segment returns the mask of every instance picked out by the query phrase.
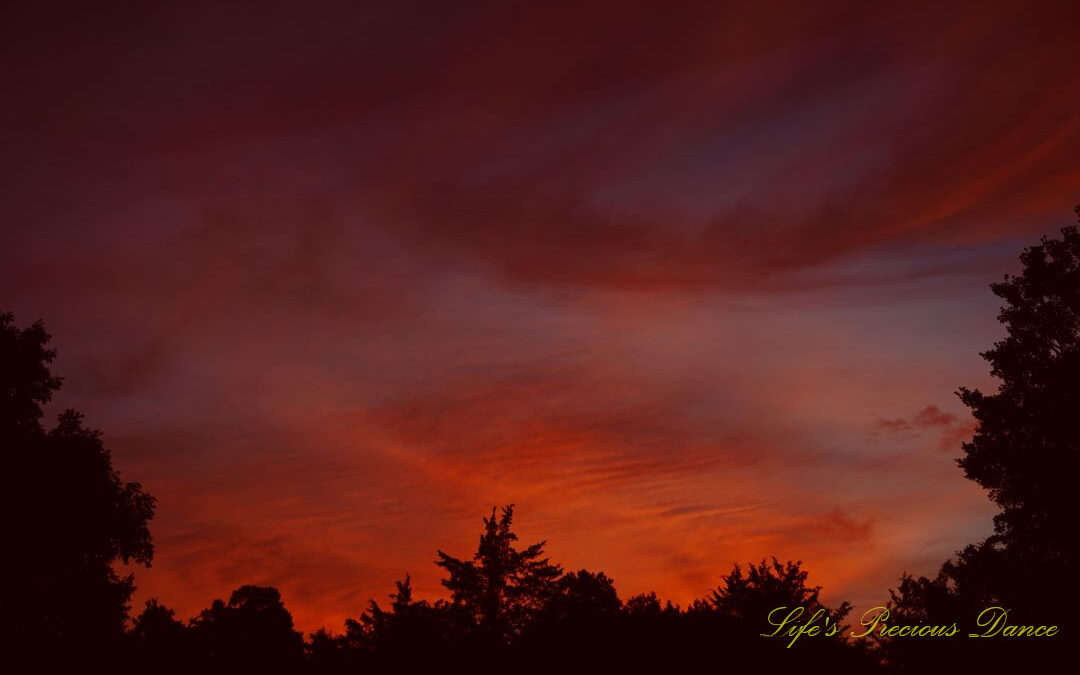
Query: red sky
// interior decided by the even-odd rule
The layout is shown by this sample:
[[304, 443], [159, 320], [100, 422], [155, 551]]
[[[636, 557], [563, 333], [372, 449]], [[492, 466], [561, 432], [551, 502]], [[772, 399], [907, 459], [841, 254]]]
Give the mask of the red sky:
[[651, 588], [681, 604], [705, 594], [733, 564], [769, 555], [803, 559], [828, 600], [881, 603], [904, 571], [930, 575], [951, 551], [988, 533], [993, 508], [953, 463], [970, 422], [952, 392], [960, 385], [993, 387], [978, 353], [1001, 335], [988, 283], [1015, 269], [1018, 250], [1070, 221], [1080, 194], [1080, 44], [1075, 3], [756, 3], [257, 3], [7, 3], [0, 26], [0, 144], [8, 171], [1, 185], [0, 300], [21, 324], [46, 319], [67, 381], [56, 406], [76, 406], [104, 431], [118, 468], [159, 498], [154, 567], [137, 573], [138, 601], [154, 594], [187, 617], [242, 583], [277, 584], [300, 627], [337, 629], [409, 571], [423, 596], [440, 596], [434, 550], [470, 554], [490, 506], [515, 501], [521, 537], [547, 540], [555, 561], [610, 574], [623, 596]]

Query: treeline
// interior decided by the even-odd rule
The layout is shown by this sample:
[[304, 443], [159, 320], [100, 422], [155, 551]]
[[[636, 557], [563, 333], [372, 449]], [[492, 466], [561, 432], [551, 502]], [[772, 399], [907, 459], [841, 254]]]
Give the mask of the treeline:
[[[186, 621], [155, 600], [131, 619], [132, 575], [118, 576], [116, 563], [150, 564], [154, 551], [149, 529], [156, 501], [136, 483], [122, 481], [98, 432], [86, 427], [78, 413], [65, 410], [51, 428], [43, 424], [43, 409], [62, 382], [50, 370], [55, 354], [41, 322], [20, 329], [10, 313], [0, 313], [0, 443], [5, 469], [0, 505], [4, 548], [0, 560], [0, 655], [8, 672], [52, 673], [101, 668], [154, 673], [237, 672], [266, 673], [455, 672], [667, 672], [685, 667], [770, 672], [954, 672], [960, 668], [997, 672], [1063, 662], [1073, 641], [1080, 590], [1075, 469], [1080, 446], [1080, 232], [1070, 227], [1021, 253], [1023, 272], [991, 286], [1004, 303], [999, 317], [1007, 335], [983, 355], [1000, 384], [993, 394], [962, 388], [958, 393], [978, 424], [971, 441], [964, 443], [960, 467], [1000, 508], [993, 535], [956, 553], [933, 578], [904, 576], [888, 602], [893, 625], [959, 625], [959, 637], [847, 640], [847, 630], [803, 639], [789, 650], [784, 640], [761, 638], [771, 609], [804, 606], [806, 617], [819, 610], [836, 626], [849, 619], [849, 605], [823, 606], [799, 563], [774, 561], [733, 568], [709, 595], [684, 608], [661, 603], [654, 593], [619, 599], [611, 579], [601, 572], [567, 572], [544, 557], [543, 542], [519, 548], [512, 530], [512, 507], [491, 511], [474, 555], [461, 559], [438, 552], [447, 597], [438, 601], [414, 600], [409, 578], [399, 581], [386, 608], [374, 602], [339, 633], [299, 634], [276, 588], [244, 586]], [[1059, 638], [966, 638], [979, 611], [995, 604], [1009, 609], [1010, 624], [1059, 625]]]
[[182, 623], [166, 608], [152, 600], [135, 620], [128, 646], [134, 666], [149, 672], [291, 672], [295, 673], [434, 672], [447, 668], [483, 672], [513, 670], [531, 672], [592, 672], [656, 670], [714, 660], [726, 667], [806, 667], [807, 663], [829, 663], [842, 669], [873, 669], [878, 659], [866, 643], [845, 641], [840, 635], [803, 640], [796, 649], [784, 649], [788, 641], [759, 639], [766, 615], [777, 606], [804, 607], [811, 614], [821, 609], [834, 624], [842, 624], [850, 606], [827, 607], [818, 600], [819, 588], [806, 586], [807, 574], [798, 563], [763, 562], [743, 568], [736, 566], [710, 595], [683, 609], [660, 601], [654, 592], [620, 600], [609, 576], [584, 570], [567, 573], [544, 557], [542, 542], [518, 549], [511, 527], [513, 508], [507, 507], [485, 519], [479, 545], [472, 559], [459, 559], [440, 552], [438, 565], [444, 569], [449, 598], [432, 602], [414, 599], [409, 578], [398, 581], [386, 608], [374, 601], [358, 618], [348, 620], [341, 635], [321, 630], [304, 638], [297, 632], [276, 588], [247, 586], [235, 590], [227, 602], [218, 600], [192, 620]]

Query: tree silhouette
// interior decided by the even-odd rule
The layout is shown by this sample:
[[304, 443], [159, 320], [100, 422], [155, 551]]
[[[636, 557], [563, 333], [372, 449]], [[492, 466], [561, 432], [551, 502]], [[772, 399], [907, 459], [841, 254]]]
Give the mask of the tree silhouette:
[[666, 606], [662, 608], [661, 603], [657, 595], [653, 590], [647, 593], [641, 593], [631, 597], [624, 604], [624, 609], [628, 616], [635, 617], [656, 617], [661, 615], [665, 611], [671, 612], [676, 610], [669, 600]]
[[15, 326], [13, 314], [9, 312], [0, 312], [0, 427], [9, 435], [14, 428], [36, 433], [41, 431], [42, 406], [50, 401], [53, 393], [61, 386], [62, 380], [51, 373], [50, 366], [56, 355], [56, 351], [47, 347], [51, 339], [40, 320], [23, 330]]
[[364, 672], [365, 669], [357, 646], [349, 642], [345, 636], [336, 636], [323, 627], [308, 636], [304, 646], [306, 659], [305, 672], [321, 674], [359, 672]]
[[135, 668], [149, 672], [162, 673], [179, 673], [188, 671], [192, 666], [192, 642], [189, 629], [184, 623], [176, 619], [173, 610], [159, 603], [155, 597], [146, 602], [143, 612], [134, 620], [130, 634], [132, 664]]
[[[824, 604], [819, 598], [821, 586], [807, 586], [808, 573], [799, 561], [781, 561], [773, 559], [744, 567], [737, 563], [707, 598], [695, 602], [686, 613], [683, 630], [688, 640], [685, 650], [700, 657], [702, 648], [721, 635], [727, 651], [726, 665], [750, 668], [817, 670], [824, 663], [831, 669], [853, 672], [872, 669], [876, 661], [862, 642], [846, 640], [848, 627], [842, 623], [852, 607], [845, 601], [834, 607]], [[791, 639], [782, 630], [774, 637], [761, 637], [776, 632], [776, 625], [794, 612], [797, 622], [819, 626], [821, 632], [810, 639], [801, 639], [794, 648], [788, 648]]]
[[596, 671], [611, 667], [622, 658], [619, 649], [620, 638], [625, 618], [622, 614], [622, 603], [617, 594], [612, 580], [603, 573], [593, 573], [585, 570], [562, 575], [557, 581], [553, 591], [540, 611], [536, 613], [517, 646], [517, 651], [525, 660], [538, 666], [544, 664], [566, 670], [569, 664], [575, 664], [579, 669]]
[[501, 642], [509, 641], [520, 634], [527, 622], [539, 612], [556, 591], [556, 581], [562, 573], [561, 568], [542, 556], [545, 542], [539, 542], [522, 549], [515, 548], [516, 535], [511, 530], [514, 505], [504, 506], [498, 518], [494, 507], [490, 517], [484, 519], [485, 532], [481, 535], [476, 553], [471, 560], [461, 560], [439, 551], [437, 565], [445, 569], [449, 576], [441, 582], [450, 592], [454, 607], [464, 611], [484, 635]]
[[396, 591], [390, 595], [392, 601], [388, 612], [372, 599], [367, 611], [362, 614], [359, 621], [350, 619], [346, 621], [345, 642], [366, 652], [372, 665], [399, 672], [409, 667], [418, 668], [422, 664], [432, 664], [447, 657], [457, 632], [446, 606], [442, 603], [431, 604], [424, 600], [414, 601], [410, 575], [406, 575], [405, 579], [395, 582]]
[[[1076, 625], [1071, 615], [1078, 599], [1078, 547], [1075, 524], [1080, 509], [1072, 495], [1076, 461], [1080, 453], [1080, 291], [1080, 233], [1074, 225], [1062, 229], [1060, 238], [1047, 238], [1021, 252], [1022, 273], [991, 285], [992, 292], [1004, 301], [998, 317], [1008, 334], [982, 355], [1000, 383], [995, 394], [962, 387], [957, 394], [978, 422], [972, 440], [962, 444], [964, 455], [957, 461], [967, 477], [982, 486], [1001, 511], [994, 519], [994, 534], [981, 542], [969, 545], [944, 564], [936, 578], [903, 576], [899, 589], [891, 592], [890, 608], [896, 621], [957, 622], [964, 631], [977, 628], [970, 621], [985, 607], [996, 605], [1007, 608], [1014, 623]], [[1064, 647], [1061, 640], [1029, 644], [980, 644], [978, 649], [947, 649], [923, 641], [917, 644], [893, 639], [882, 644], [886, 657], [896, 667], [917, 670], [946, 659], [974, 667], [983, 664], [996, 668], [1027, 665], [1032, 658], [1045, 658]]]
[[253, 672], [290, 673], [297, 672], [303, 664], [304, 651], [302, 635], [294, 629], [291, 615], [285, 607], [277, 588], [251, 585], [245, 585], [233, 591], [227, 603], [219, 599], [192, 621], [192, 629], [204, 662], [201, 667], [216, 672]]
[[1071, 493], [1076, 479], [1069, 470], [1080, 456], [1080, 315], [1080, 234], [1074, 226], [1062, 229], [1060, 239], [1043, 238], [1040, 245], [1027, 248], [1020, 256], [1024, 272], [992, 285], [993, 292], [1005, 301], [998, 318], [1009, 334], [982, 355], [991, 365], [991, 373], [1001, 381], [997, 392], [989, 395], [963, 387], [959, 394], [979, 424], [972, 440], [963, 444], [964, 456], [958, 461], [966, 476], [988, 490], [990, 498], [1003, 510], [996, 516], [993, 543], [1024, 552], [1026, 557], [1036, 556], [1041, 563], [1074, 567], [1078, 546], [1074, 521], [1080, 512]]
[[556, 583], [555, 593], [549, 598], [543, 610], [552, 620], [567, 624], [592, 624], [617, 615], [622, 608], [622, 604], [618, 597], [613, 581], [602, 572], [593, 573], [583, 569], [576, 572], [563, 575]]
[[763, 560], [758, 564], [749, 564], [744, 572], [740, 565], [736, 564], [731, 572], [723, 578], [721, 585], [712, 592], [708, 602], [714, 610], [730, 618], [744, 621], [748, 623], [761, 622], [776, 608], [803, 608], [803, 616], [806, 620], [820, 611], [823, 626], [826, 618], [834, 625], [841, 626], [843, 620], [851, 610], [851, 605], [845, 601], [835, 608], [829, 608], [819, 601], [820, 586], [809, 587], [805, 584], [809, 573], [801, 568], [801, 561], [782, 563], [774, 557], [769, 563]]
[[0, 639], [24, 653], [37, 653], [42, 663], [72, 659], [81, 664], [114, 659], [122, 646], [128, 603], [134, 587], [132, 575], [120, 577], [113, 568], [116, 562], [150, 565], [153, 549], [148, 524], [154, 513], [154, 499], [136, 483], [124, 482], [112, 466], [110, 453], [103, 445], [100, 432], [84, 427], [81, 415], [71, 409], [61, 413], [55, 427], [47, 431], [41, 422], [43, 407], [62, 383], [49, 369], [56, 352], [48, 347], [50, 338], [40, 321], [23, 330], [14, 325], [12, 314], [0, 312], [0, 445], [3, 449], [7, 479], [0, 495], [8, 550], [1, 559], [4, 589], [0, 593]]

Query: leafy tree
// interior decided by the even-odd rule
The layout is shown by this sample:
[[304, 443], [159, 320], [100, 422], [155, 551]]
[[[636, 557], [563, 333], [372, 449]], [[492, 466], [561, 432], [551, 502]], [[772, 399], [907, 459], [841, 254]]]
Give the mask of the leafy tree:
[[820, 611], [819, 625], [825, 626], [827, 618], [830, 625], [838, 627], [838, 636], [846, 632], [842, 622], [851, 610], [851, 605], [845, 601], [835, 608], [828, 607], [819, 600], [820, 586], [806, 586], [808, 572], [801, 567], [801, 561], [782, 563], [774, 557], [770, 562], [763, 560], [758, 564], [749, 564], [745, 570], [737, 563], [731, 572], [723, 577], [721, 585], [713, 591], [708, 599], [708, 605], [723, 616], [742, 622], [758, 633], [769, 632], [766, 619], [772, 611], [778, 608], [804, 608], [800, 617], [804, 622]]
[[242, 672], [296, 672], [303, 664], [304, 650], [302, 634], [294, 629], [291, 615], [285, 607], [276, 588], [251, 585], [245, 585], [233, 591], [227, 604], [218, 598], [191, 623], [201, 653], [205, 660], [204, 667], [217, 671]]
[[593, 574], [585, 569], [563, 575], [557, 582], [555, 592], [545, 605], [545, 613], [550, 615], [556, 620], [567, 624], [594, 623], [617, 615], [623, 607], [612, 580], [602, 572]]
[[514, 545], [518, 538], [511, 530], [514, 505], [508, 505], [497, 516], [494, 507], [490, 517], [484, 519], [484, 530], [474, 557], [470, 560], [457, 559], [439, 550], [437, 565], [445, 569], [449, 576], [441, 582], [450, 591], [454, 607], [464, 611], [483, 634], [502, 642], [510, 641], [519, 634], [532, 617], [541, 610], [556, 591], [556, 582], [563, 570], [543, 556], [543, 541], [518, 550]]
[[[807, 585], [808, 574], [799, 562], [781, 562], [774, 558], [745, 566], [735, 565], [707, 597], [694, 601], [684, 612], [669, 604], [663, 608], [654, 593], [636, 596], [626, 601], [615, 645], [633, 645], [633, 653], [622, 659], [627, 668], [637, 672], [652, 670], [659, 672], [696, 668], [704, 664], [731, 671], [798, 672], [873, 672], [877, 663], [864, 644], [844, 639], [848, 628], [842, 624], [851, 607], [845, 601], [834, 607], [820, 601], [820, 587]], [[816, 612], [821, 611], [813, 625], [821, 626], [821, 632], [789, 649], [790, 637], [762, 638], [776, 628], [768, 624], [769, 613], [780, 607], [787, 608], [773, 621], [782, 621], [788, 613], [803, 608], [797, 620], [805, 624]]]
[[182, 622], [176, 619], [174, 611], [162, 604], [154, 597], [146, 602], [143, 612], [134, 620], [129, 636], [131, 641], [132, 663], [136, 669], [159, 673], [175, 673], [186, 672], [191, 666], [191, 641], [188, 627]]
[[305, 644], [306, 672], [311, 673], [333, 673], [362, 672], [359, 650], [344, 636], [334, 635], [322, 628], [309, 635]]
[[56, 351], [47, 347], [52, 337], [45, 330], [43, 323], [39, 321], [24, 329], [15, 327], [13, 313], [0, 311], [0, 427], [9, 435], [15, 429], [41, 431], [42, 406], [50, 401], [53, 393], [60, 387], [62, 380], [51, 373], [50, 366], [56, 355]]
[[[1001, 511], [994, 519], [994, 533], [983, 541], [969, 545], [944, 564], [935, 579], [904, 576], [898, 590], [891, 592], [890, 608], [896, 621], [922, 620], [936, 625], [956, 622], [965, 633], [978, 629], [973, 620], [980, 610], [994, 604], [1009, 609], [1011, 623], [1076, 625], [1071, 615], [1077, 601], [1078, 547], [1074, 524], [1080, 511], [1072, 494], [1076, 461], [1080, 453], [1080, 291], [1080, 233], [1074, 225], [1062, 229], [1060, 238], [1046, 238], [1021, 253], [1022, 272], [991, 285], [992, 292], [1004, 301], [998, 317], [1007, 335], [982, 355], [1000, 383], [993, 394], [962, 387], [957, 394], [978, 422], [972, 439], [962, 444], [963, 455], [958, 461], [967, 478], [982, 486]], [[1064, 649], [1061, 642], [982, 645], [976, 650], [945, 650], [931, 645], [893, 640], [883, 643], [884, 655], [895, 666], [915, 671], [947, 660], [973, 667], [983, 665], [995, 669], [1028, 664], [1032, 658], [1047, 658], [1055, 650]]]
[[10, 313], [0, 313], [0, 442], [5, 462], [5, 482], [0, 504], [9, 548], [1, 560], [4, 587], [0, 593], [0, 637], [25, 652], [36, 652], [44, 662], [71, 657], [82, 663], [114, 658], [122, 643], [134, 576], [119, 576], [114, 567], [117, 562], [149, 565], [154, 551], [148, 525], [154, 514], [155, 498], [143, 492], [139, 483], [124, 482], [114, 469], [100, 432], [85, 427], [81, 415], [71, 409], [60, 414], [57, 425], [48, 431], [42, 424], [43, 409], [62, 382], [50, 370], [56, 352], [48, 347], [50, 338], [40, 321], [23, 330], [16, 326]]
[[592, 665], [597, 669], [618, 650], [618, 636], [623, 618], [621, 614], [622, 605], [611, 579], [603, 573], [593, 573], [585, 570], [562, 575], [557, 581], [553, 592], [543, 607], [531, 620], [517, 646], [530, 662], [551, 664], [572, 662]]
[[175, 618], [175, 611], [160, 603], [156, 598], [150, 598], [146, 603], [143, 612], [134, 620], [131, 634], [136, 638], [148, 640], [157, 640], [161, 639], [170, 640], [184, 633], [186, 629], [185, 625]]
[[963, 444], [964, 456], [958, 461], [967, 477], [982, 486], [1001, 511], [994, 519], [995, 533], [984, 541], [969, 546], [943, 566], [942, 574], [955, 591], [977, 604], [1001, 604], [1010, 608], [1016, 618], [1067, 620], [1065, 609], [1079, 599], [1075, 584], [1062, 581], [1076, 578], [1079, 562], [1075, 523], [1080, 511], [1071, 493], [1075, 479], [1072, 469], [1080, 455], [1080, 309], [1080, 233], [1074, 225], [1062, 229], [1060, 238], [1043, 237], [1040, 244], [1025, 249], [1019, 257], [1024, 270], [990, 287], [1004, 302], [998, 317], [1008, 333], [983, 355], [1000, 384], [993, 395], [962, 387], [958, 394], [978, 423], [972, 440]]
[[347, 619], [344, 640], [347, 646], [364, 652], [369, 664], [376, 669], [400, 672], [412, 669], [419, 670], [425, 665], [433, 666], [449, 657], [461, 635], [453, 621], [454, 615], [443, 601], [433, 604], [423, 600], [414, 600], [410, 575], [406, 575], [405, 579], [395, 582], [395, 592], [390, 595], [391, 603], [388, 611], [372, 600], [367, 611], [362, 614], [359, 620]]
[[[807, 586], [808, 573], [799, 561], [781, 562], [775, 558], [745, 567], [736, 564], [706, 600], [706, 607], [688, 613], [696, 650], [708, 642], [708, 633], [715, 632], [725, 635], [730, 656], [726, 659], [731, 666], [758, 667], [778, 672], [789, 669], [849, 672], [871, 672], [877, 663], [864, 641], [852, 641], [847, 638], [850, 627], [843, 622], [853, 607], [846, 601], [832, 607], [820, 600], [821, 586]], [[777, 630], [775, 625], [802, 608], [795, 621], [820, 627], [819, 633], [788, 648], [791, 639], [782, 630], [776, 638], [761, 638]]]
[[1078, 545], [1074, 521], [1080, 511], [1071, 493], [1075, 478], [1069, 470], [1080, 457], [1080, 316], [1080, 232], [1073, 226], [1062, 229], [1060, 239], [1043, 238], [1040, 245], [1027, 248], [1020, 256], [1024, 271], [990, 287], [1005, 303], [998, 315], [1008, 334], [983, 355], [1000, 384], [995, 394], [962, 388], [959, 395], [978, 423], [973, 439], [963, 444], [964, 456], [958, 461], [966, 476], [988, 490], [990, 498], [1003, 510], [995, 519], [995, 543], [1028, 550], [1047, 560], [1075, 565]]
[[[624, 604], [624, 610], [627, 615], [633, 617], [657, 617], [661, 615], [664, 610], [656, 593], [651, 591], [647, 593], [641, 593], [633, 596], [626, 600]], [[674, 609], [669, 601], [668, 609]]]

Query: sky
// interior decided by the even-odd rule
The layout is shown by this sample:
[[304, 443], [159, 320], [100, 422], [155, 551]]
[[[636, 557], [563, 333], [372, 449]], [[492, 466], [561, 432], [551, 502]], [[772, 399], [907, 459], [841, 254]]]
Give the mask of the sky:
[[989, 284], [1016, 270], [1019, 251], [1073, 221], [1080, 194], [1080, 44], [1076, 3], [638, 2], [6, 3], [0, 23], [0, 148], [8, 168], [0, 185], [0, 302], [22, 326], [42, 318], [53, 336], [64, 386], [48, 413], [74, 406], [101, 430], [119, 471], [158, 498], [153, 566], [136, 570], [136, 608], [153, 595], [187, 618], [245, 582], [277, 585], [301, 630], [339, 629], [408, 572], [421, 598], [443, 598], [435, 550], [469, 556], [491, 507], [512, 502], [522, 543], [540, 540], [563, 567], [606, 572], [624, 598], [647, 589], [681, 604], [706, 595], [734, 565], [773, 556], [802, 560], [826, 601], [880, 605], [904, 572], [931, 575], [952, 552], [989, 534], [994, 507], [954, 463], [973, 424], [954, 394], [958, 387], [995, 387], [979, 354], [1003, 335]]

